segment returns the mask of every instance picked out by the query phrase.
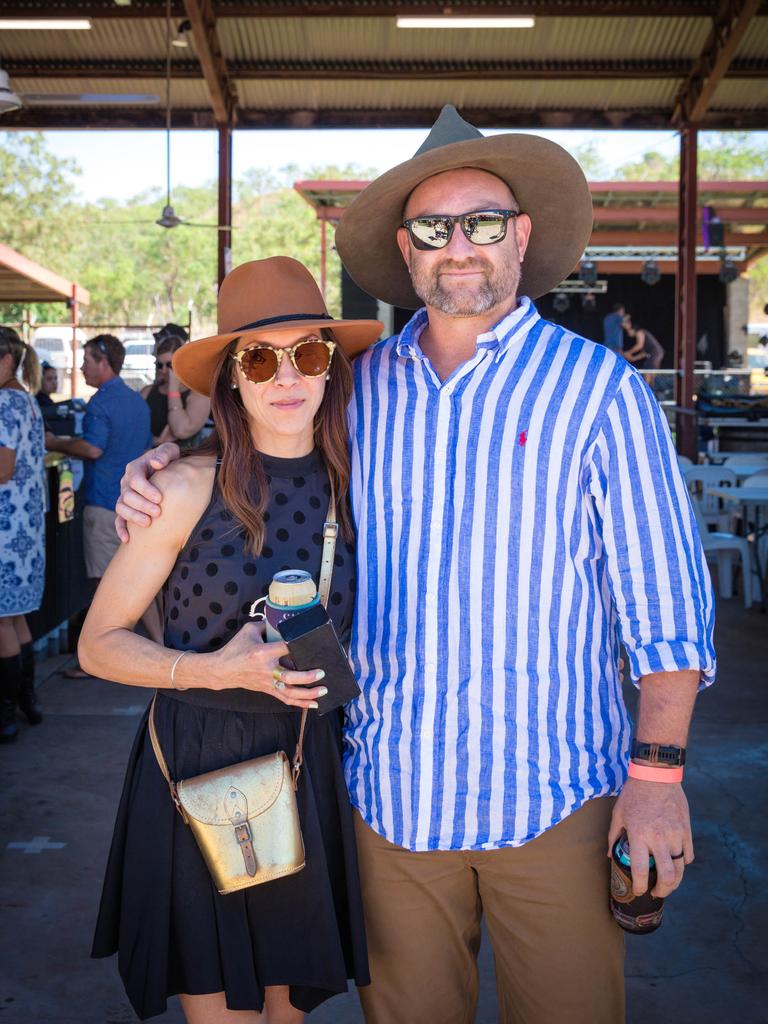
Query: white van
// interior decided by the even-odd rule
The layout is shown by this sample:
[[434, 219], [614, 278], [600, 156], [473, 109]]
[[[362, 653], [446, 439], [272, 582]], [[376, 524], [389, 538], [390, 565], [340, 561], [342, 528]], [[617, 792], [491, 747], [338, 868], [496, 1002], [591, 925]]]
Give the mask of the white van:
[[[72, 340], [73, 330], [71, 326], [44, 326], [36, 329], [33, 336], [32, 345], [36, 352], [41, 363], [46, 362], [60, 371], [70, 371], [73, 366]], [[77, 360], [75, 365], [78, 370], [82, 362], [82, 350], [86, 337], [83, 331], [76, 327], [75, 334], [77, 345]]]

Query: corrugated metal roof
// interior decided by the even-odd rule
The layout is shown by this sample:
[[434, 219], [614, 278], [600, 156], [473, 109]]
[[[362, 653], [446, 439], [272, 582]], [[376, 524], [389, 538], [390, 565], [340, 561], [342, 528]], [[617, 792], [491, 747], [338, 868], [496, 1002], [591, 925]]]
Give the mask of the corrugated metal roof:
[[[707, 40], [711, 22], [706, 17], [539, 17], [533, 30], [398, 30], [394, 17], [299, 17], [227, 17], [218, 20], [216, 28], [240, 105], [246, 112], [322, 110], [369, 112], [435, 110], [447, 101], [471, 110], [522, 111], [526, 121], [529, 111], [595, 112], [594, 122], [600, 123], [603, 111], [650, 111], [646, 125], [671, 116], [677, 90]], [[156, 93], [164, 100], [162, 76], [166, 27], [164, 18], [123, 17], [93, 18], [91, 31], [3, 32], [0, 57], [9, 67], [12, 82], [18, 93]], [[380, 78], [344, 80], [318, 69], [317, 79], [237, 79], [238, 64], [283, 63], [309, 64], [313, 62], [377, 62]], [[753, 112], [749, 124], [768, 124], [768, 80], [730, 77], [719, 85], [711, 109]], [[434, 78], [396, 77], [411, 65], [442, 62], [457, 68], [485, 60], [524, 75], [516, 64], [566, 65], [567, 79], [555, 68], [550, 79], [535, 67], [531, 77], [505, 81], [483, 75], [482, 69], [468, 67], [469, 77], [460, 80], [433, 68]], [[188, 47], [172, 51], [178, 72], [198, 76], [173, 80], [173, 107], [211, 111], [210, 97], [197, 62], [192, 34], [187, 33]], [[768, 62], [768, 17], [753, 17], [736, 59]], [[636, 69], [634, 78], [589, 78], [589, 63], [645, 62], [673, 65], [655, 72], [679, 77], [654, 77], [654, 70]], [[137, 62], [138, 79], [120, 65], [98, 76], [88, 67], [99, 62]], [[82, 62], [85, 77], [79, 77], [68, 67], [43, 71], [34, 65], [55, 62]], [[22, 119], [10, 114], [6, 123], [22, 125]], [[398, 70], [389, 71], [386, 61], [398, 62]]]
[[598, 18], [540, 18], [533, 29], [509, 30], [425, 30], [397, 29], [394, 18], [336, 19], [313, 18], [261, 19], [226, 19], [219, 22], [218, 31], [225, 57], [231, 61], [339, 59], [366, 60], [541, 60], [582, 60], [693, 59], [700, 51], [709, 30], [710, 20], [699, 18]]
[[[129, 19], [106, 18], [92, 20], [92, 28], [88, 30], [56, 31], [24, 31], [2, 30], [2, 57], [29, 60], [39, 59], [50, 60], [57, 59], [90, 61], [112, 59], [162, 59], [165, 55], [165, 21], [158, 19]], [[194, 42], [188, 32], [189, 47], [175, 52], [185, 56], [194, 54]]]
[[737, 52], [737, 57], [744, 59], [764, 59], [768, 51], [768, 17], [759, 17], [751, 20], [741, 44]]
[[755, 79], [747, 80], [726, 79], [721, 82], [715, 92], [711, 105], [712, 109], [729, 110], [759, 110], [768, 108], [768, 79], [759, 80]]
[[670, 107], [678, 84], [673, 80], [653, 80], [633, 82], [595, 80], [579, 83], [577, 90], [572, 82], [563, 81], [509, 82], [447, 82], [421, 81], [399, 82], [363, 81], [311, 81], [265, 80], [241, 82], [239, 88], [246, 107], [278, 110], [361, 109], [410, 109], [436, 108], [445, 103], [452, 103], [460, 108], [505, 107], [521, 110], [548, 109], [575, 109], [582, 107], [601, 110]]

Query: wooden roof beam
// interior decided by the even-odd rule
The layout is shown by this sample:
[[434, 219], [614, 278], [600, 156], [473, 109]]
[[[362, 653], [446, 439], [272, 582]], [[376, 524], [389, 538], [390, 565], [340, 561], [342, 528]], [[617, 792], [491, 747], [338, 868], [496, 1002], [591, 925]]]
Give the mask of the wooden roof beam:
[[[283, 60], [261, 61], [228, 61], [227, 69], [231, 80], [387, 80], [396, 81], [427, 80], [512, 81], [677, 79], [683, 77], [689, 64], [681, 60], [495, 61], [349, 60]], [[163, 77], [165, 72], [165, 60], [151, 58], [96, 60], [5, 58], [2, 67], [14, 78], [73, 78], [124, 79]], [[768, 73], [768, 58], [733, 61], [728, 71], [728, 78], [764, 80]], [[176, 79], [199, 79], [202, 69], [196, 60], [174, 59], [172, 76]]]
[[212, 0], [184, 0], [184, 5], [191, 27], [198, 59], [206, 82], [216, 123], [230, 126], [234, 123], [236, 110], [236, 101], [234, 89], [229, 80], [227, 67], [223, 55], [216, 28], [216, 19]]
[[[523, 0], [510, 4], [497, 0], [482, 3], [460, 2], [449, 7], [452, 16], [501, 16], [532, 15], [536, 17], [586, 17], [590, 18], [621, 17], [714, 17], [718, 11], [718, 0], [604, 0]], [[250, 0], [217, 0], [216, 18], [360, 18], [406, 16], [440, 16], [446, 13], [446, 5], [440, 1], [400, 3], [396, 0]], [[7, 0], [3, 6], [3, 17], [83, 17], [113, 19], [165, 19], [165, 4], [160, 0], [133, 0], [129, 6], [118, 5], [111, 0]], [[172, 17], [186, 16], [185, 4], [177, 0], [172, 1]], [[760, 14], [768, 14], [768, 2], [761, 0]]]
[[[480, 108], [463, 107], [462, 114], [478, 128], [575, 128], [632, 130], [657, 128], [669, 129], [670, 108], [637, 108], [630, 110], [609, 110], [581, 108], [535, 110], [496, 107]], [[237, 129], [376, 128], [402, 128], [413, 127], [427, 130], [439, 114], [439, 107], [412, 108], [388, 110], [364, 109], [275, 109], [239, 107], [237, 113]], [[163, 129], [166, 116], [161, 107], [101, 106], [97, 108], [34, 105], [4, 114], [2, 120], [2, 130], [103, 129]], [[768, 108], [749, 109], [709, 110], [703, 125], [708, 129], [737, 130], [765, 130], [768, 126]], [[216, 125], [212, 109], [175, 106], [172, 114], [175, 129], [213, 129]]]
[[699, 123], [708, 109], [718, 85], [725, 75], [747, 30], [749, 23], [761, 6], [761, 0], [723, 0], [713, 20], [713, 25], [702, 52], [678, 94], [673, 114], [673, 122], [679, 125]]

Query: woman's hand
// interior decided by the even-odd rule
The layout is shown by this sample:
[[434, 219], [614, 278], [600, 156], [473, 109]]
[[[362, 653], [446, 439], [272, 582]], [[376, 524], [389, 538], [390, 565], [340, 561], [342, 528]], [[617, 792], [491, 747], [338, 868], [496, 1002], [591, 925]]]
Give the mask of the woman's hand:
[[[290, 654], [284, 642], [264, 642], [264, 623], [247, 623], [226, 645], [217, 652], [184, 659], [180, 662], [175, 678], [179, 686], [185, 686], [185, 679], [191, 684], [217, 690], [238, 688], [270, 694], [287, 705], [302, 708], [317, 708], [317, 700], [328, 692], [326, 687], [316, 685], [324, 676], [324, 671], [297, 671], [281, 667], [279, 659]], [[201, 679], [201, 670], [205, 671], [205, 680]], [[278, 672], [282, 678], [275, 678]]]
[[148, 451], [128, 464], [121, 480], [121, 492], [116, 507], [116, 518], [115, 527], [120, 541], [126, 544], [129, 540], [128, 523], [144, 527], [152, 525], [152, 520], [161, 514], [162, 492], [150, 482], [150, 477], [157, 471], [166, 467], [180, 456], [180, 450], [176, 444], [169, 443]]

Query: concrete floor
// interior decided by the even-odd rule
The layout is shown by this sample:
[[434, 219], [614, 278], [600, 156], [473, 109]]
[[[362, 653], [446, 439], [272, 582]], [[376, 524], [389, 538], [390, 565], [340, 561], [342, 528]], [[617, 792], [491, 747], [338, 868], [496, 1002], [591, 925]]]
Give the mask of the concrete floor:
[[[124, 764], [147, 694], [101, 681], [72, 682], [57, 674], [65, 657], [38, 666], [46, 721], [34, 730], [21, 722], [19, 742], [0, 748], [3, 785], [0, 796], [0, 1024], [128, 1024], [136, 1019], [125, 997], [113, 962], [88, 960], [92, 928]], [[768, 763], [768, 618], [756, 609], [747, 612], [735, 601], [722, 601], [718, 621], [719, 683], [699, 699], [690, 742], [686, 787], [693, 812], [696, 858], [682, 889], [668, 901], [664, 925], [656, 934], [627, 939], [628, 1024], [768, 1024], [768, 940], [766, 785]], [[354, 992], [329, 1002], [309, 1017], [313, 1024], [360, 1024], [362, 1017]], [[475, 1024], [493, 1024], [497, 1020], [491, 952], [486, 941], [480, 955], [481, 997]], [[158, 1022], [182, 1024], [183, 1017], [175, 999]], [[38, 836], [41, 852], [23, 846]]]

